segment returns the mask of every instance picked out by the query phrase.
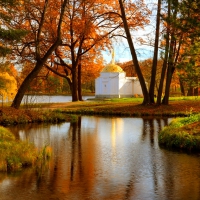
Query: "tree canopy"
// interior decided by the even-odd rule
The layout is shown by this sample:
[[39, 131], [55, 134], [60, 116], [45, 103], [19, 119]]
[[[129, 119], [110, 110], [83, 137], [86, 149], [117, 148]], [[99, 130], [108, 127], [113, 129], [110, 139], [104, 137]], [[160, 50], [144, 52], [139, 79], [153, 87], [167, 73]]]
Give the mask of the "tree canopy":
[[[61, 0], [57, 1], [49, 0], [23, 0], [19, 1], [13, 0], [0, 0], [0, 16], [1, 20], [0, 33], [0, 56], [4, 56], [8, 53], [12, 53], [11, 59], [27, 68], [23, 70], [23, 76], [25, 76], [20, 83], [17, 93], [12, 104], [13, 107], [18, 108], [24, 95], [28, 88], [38, 76], [50, 76], [47, 80], [55, 83], [58, 81], [53, 78], [52, 73], [64, 78], [67, 82], [71, 91], [73, 101], [82, 100], [81, 88], [85, 81], [97, 77], [104, 64], [102, 53], [103, 50], [110, 49], [112, 45], [112, 38], [118, 39], [120, 37], [128, 41], [130, 51], [132, 55], [132, 61], [135, 72], [139, 79], [142, 88], [144, 99], [143, 104], [154, 104], [155, 94], [157, 98], [156, 104], [168, 104], [170, 92], [171, 84], [174, 74], [178, 75], [181, 88], [185, 87], [186, 90], [198, 88], [199, 76], [199, 36], [200, 20], [199, 10], [200, 4], [197, 0], [193, 1], [189, 0], [180, 1], [176, 0], [158, 0], [156, 6], [156, 17], [154, 22], [150, 19], [155, 12], [151, 12], [145, 1], [137, 0], [114, 0], [110, 1], [102, 0]], [[153, 44], [154, 52], [154, 56], [145, 62], [139, 62], [134, 35], [139, 29], [143, 28], [150, 23], [155, 27], [153, 34], [155, 42], [149, 41], [149, 45]], [[146, 78], [148, 79], [149, 85], [146, 85]]]

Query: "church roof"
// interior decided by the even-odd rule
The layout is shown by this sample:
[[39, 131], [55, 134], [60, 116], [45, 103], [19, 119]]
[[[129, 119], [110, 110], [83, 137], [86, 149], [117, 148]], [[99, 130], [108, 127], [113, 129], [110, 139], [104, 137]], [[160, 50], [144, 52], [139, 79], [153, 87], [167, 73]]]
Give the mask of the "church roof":
[[108, 64], [106, 67], [105, 66], [101, 72], [106, 72], [104, 73], [108, 72], [107, 73], [117, 72], [121, 73], [124, 72], [122, 68], [119, 66], [113, 63]]

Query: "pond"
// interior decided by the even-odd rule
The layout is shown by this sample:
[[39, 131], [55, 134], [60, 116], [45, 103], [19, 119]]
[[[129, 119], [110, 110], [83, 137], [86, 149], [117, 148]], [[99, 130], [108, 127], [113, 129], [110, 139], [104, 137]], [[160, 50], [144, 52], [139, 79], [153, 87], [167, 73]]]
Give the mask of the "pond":
[[16, 173], [6, 174], [4, 173], [0, 174], [0, 199], [3, 200], [47, 200], [120, 200], [128, 199], [144, 200], [148, 199], [177, 200], [191, 199], [194, 200], [200, 199], [200, 159], [199, 155], [189, 154], [182, 152], [167, 150], [158, 146], [158, 133], [161, 128], [169, 123], [170, 119], [132, 118], [126, 118], [114, 117], [110, 118], [87, 116], [81, 116], [76, 123], [68, 123], [49, 125], [42, 124], [38, 125], [31, 124], [24, 126], [18, 126], [10, 128], [17, 138], [34, 143], [39, 148], [49, 144], [53, 150], [53, 156], [51, 160], [39, 170], [30, 169], [28, 168]]

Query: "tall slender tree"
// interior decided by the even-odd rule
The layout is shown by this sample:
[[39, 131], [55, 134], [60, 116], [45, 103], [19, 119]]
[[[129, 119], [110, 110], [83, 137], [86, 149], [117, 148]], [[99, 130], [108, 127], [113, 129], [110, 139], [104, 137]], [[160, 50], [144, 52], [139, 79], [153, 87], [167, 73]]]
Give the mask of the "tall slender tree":
[[124, 4], [122, 0], [119, 0], [120, 9], [121, 11], [121, 15], [123, 22], [124, 28], [126, 35], [129, 46], [131, 53], [135, 69], [139, 79], [141, 86], [144, 97], [143, 102], [143, 104], [149, 104], [150, 102], [149, 93], [145, 82], [144, 77], [141, 71], [137, 56], [133, 41], [131, 35], [129, 27], [127, 20], [125, 11], [124, 6]]
[[157, 66], [158, 58], [159, 41], [160, 40], [159, 38], [160, 32], [161, 10], [161, 0], [158, 0], [157, 10], [156, 25], [155, 41], [154, 48], [154, 53], [152, 67], [151, 76], [151, 80], [149, 90], [150, 101], [151, 103], [155, 103], [154, 100], [154, 96], [156, 95], [154, 95], [156, 79]]

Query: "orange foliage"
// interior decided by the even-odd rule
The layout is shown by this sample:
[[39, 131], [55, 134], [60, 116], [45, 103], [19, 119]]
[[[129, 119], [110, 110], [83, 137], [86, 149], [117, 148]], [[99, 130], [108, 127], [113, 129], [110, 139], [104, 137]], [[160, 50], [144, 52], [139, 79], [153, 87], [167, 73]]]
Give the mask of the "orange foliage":
[[[103, 67], [103, 61], [101, 51], [111, 47], [110, 35], [123, 34], [121, 30], [122, 22], [118, 1], [114, 0], [109, 1], [105, 0], [74, 0], [68, 2], [65, 8], [65, 12], [61, 34], [62, 44], [56, 50], [47, 60], [46, 65], [53, 70], [65, 75], [68, 79], [70, 76], [73, 81], [76, 81], [77, 72], [78, 65], [81, 61], [82, 71], [82, 84], [96, 78]], [[39, 58], [35, 56], [38, 55], [42, 58], [50, 48], [57, 38], [57, 30], [62, 0], [33, 0], [31, 1], [21, 1], [21, 4], [15, 6], [18, 12], [14, 13], [13, 14], [14, 23], [13, 24], [15, 28], [26, 29], [28, 33], [22, 42], [22, 44], [16, 47], [16, 53], [13, 57], [20, 56], [22, 62], [28, 61], [30, 68], [26, 65], [27, 69], [22, 70], [25, 76], [32, 68], [31, 64], [32, 62], [34, 67], [35, 61]], [[131, 0], [128, 0], [125, 5], [128, 21], [130, 28], [136, 29], [145, 25], [148, 21], [149, 10], [145, 6], [143, 1], [132, 2]], [[43, 12], [46, 5], [46, 12], [43, 19]]]

